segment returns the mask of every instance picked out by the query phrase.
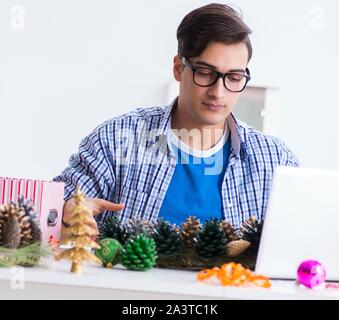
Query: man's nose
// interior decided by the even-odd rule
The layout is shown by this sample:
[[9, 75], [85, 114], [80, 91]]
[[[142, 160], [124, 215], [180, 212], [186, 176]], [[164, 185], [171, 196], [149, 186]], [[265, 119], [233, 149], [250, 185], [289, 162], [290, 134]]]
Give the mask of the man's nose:
[[208, 95], [210, 96], [219, 99], [224, 97], [225, 96], [226, 88], [224, 87], [223, 78], [219, 77], [215, 84], [213, 84], [210, 88], [209, 86]]

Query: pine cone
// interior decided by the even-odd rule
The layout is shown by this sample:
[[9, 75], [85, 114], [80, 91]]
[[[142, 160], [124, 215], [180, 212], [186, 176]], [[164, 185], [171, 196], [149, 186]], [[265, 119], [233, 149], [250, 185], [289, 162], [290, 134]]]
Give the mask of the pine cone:
[[150, 269], [155, 265], [157, 257], [156, 245], [154, 240], [148, 237], [143, 234], [140, 234], [135, 237], [130, 237], [122, 249], [121, 258], [122, 264], [127, 268], [131, 270], [144, 271]]
[[194, 246], [195, 242], [195, 238], [197, 234], [201, 228], [200, 220], [198, 219], [194, 216], [189, 216], [182, 225], [181, 232], [182, 237], [185, 244], [187, 248], [191, 248]]
[[263, 226], [263, 222], [257, 221], [256, 217], [252, 216], [244, 221], [241, 226], [240, 229], [241, 233], [241, 237], [242, 239], [250, 242], [251, 244], [250, 250], [254, 252], [257, 252], [259, 247], [262, 230]]
[[222, 220], [220, 224], [221, 229], [223, 230], [228, 241], [229, 242], [230, 242], [237, 239], [236, 238], [235, 230], [232, 225], [225, 220]]
[[31, 231], [31, 236], [32, 236], [31, 240], [27, 243], [26, 244], [28, 245], [34, 243], [41, 243], [42, 239], [42, 233], [37, 223], [33, 220], [30, 221]]
[[99, 240], [102, 240], [106, 238], [110, 238], [118, 240], [121, 244], [125, 244], [128, 238], [128, 234], [125, 226], [120, 223], [117, 217], [115, 217], [110, 215], [106, 217], [105, 217], [104, 221], [101, 222], [99, 226]]
[[[32, 201], [28, 199], [23, 196], [20, 196], [18, 199], [18, 201], [17, 206], [21, 208], [25, 213], [27, 215], [36, 218], [36, 216], [34, 206]], [[15, 204], [14, 202], [11, 203]]]
[[154, 233], [153, 238], [156, 244], [158, 254], [169, 255], [177, 253], [181, 248], [182, 244], [182, 240], [180, 234], [180, 232], [176, 225], [171, 225], [168, 221], [164, 221], [161, 217], [157, 222], [154, 227]]
[[152, 222], [138, 218], [130, 218], [125, 225], [126, 231], [128, 235], [128, 237], [135, 236], [142, 233], [149, 237], [152, 237], [153, 233], [154, 226]]
[[30, 228], [31, 230], [30, 235], [31, 233], [31, 239], [23, 239], [22, 244], [23, 245], [28, 245], [34, 243], [41, 243], [42, 238], [42, 234], [39, 225], [34, 207], [32, 201], [25, 198], [26, 197], [20, 196], [18, 200], [18, 205], [20, 209], [24, 211], [26, 217], [29, 217]]
[[236, 240], [228, 243], [227, 246], [227, 255], [230, 257], [235, 257], [239, 255], [248, 249], [251, 245], [252, 244], [248, 241], [241, 239], [240, 240]]
[[213, 218], [204, 223], [201, 230], [198, 233], [196, 239], [197, 240], [196, 247], [197, 252], [200, 256], [208, 258], [213, 257], [217, 257], [225, 253], [226, 249], [227, 240], [225, 235], [223, 231], [220, 226], [220, 220]]
[[19, 224], [20, 232], [20, 240], [21, 238], [20, 246], [32, 243], [32, 230], [29, 216], [26, 216], [25, 212], [17, 205], [15, 203], [11, 203], [0, 208], [0, 226], [1, 230], [0, 235], [1, 239], [1, 243], [5, 242], [2, 240], [3, 230], [8, 222], [10, 217], [14, 216]]
[[12, 215], [11, 215], [4, 226], [2, 232], [2, 242], [3, 246], [8, 248], [15, 249], [19, 247], [21, 238], [20, 231], [20, 225], [16, 216]]

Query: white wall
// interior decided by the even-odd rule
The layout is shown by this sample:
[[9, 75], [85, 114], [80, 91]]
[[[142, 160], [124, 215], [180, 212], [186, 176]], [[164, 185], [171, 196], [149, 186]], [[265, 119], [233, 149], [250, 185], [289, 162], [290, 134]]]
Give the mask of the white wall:
[[[116, 115], [121, 114], [140, 106], [161, 105], [168, 102], [168, 87], [172, 80], [171, 63], [176, 51], [176, 29], [184, 15], [193, 9], [210, 1], [176, 0], [167, 1], [151, 0], [137, 1], [27, 0], [21, 2], [6, 0], [0, 0], [0, 105], [1, 122], [0, 129], [1, 141], [0, 176], [25, 177], [49, 179], [56, 175], [66, 166], [70, 154], [76, 151], [80, 140], [101, 122]], [[280, 1], [269, 1], [233, 0], [243, 10], [245, 20], [253, 30], [254, 57], [250, 65], [253, 76], [253, 84], [279, 87], [279, 104], [270, 109], [269, 121], [266, 125], [268, 132], [280, 136], [291, 146], [305, 166], [339, 169], [339, 155], [336, 130], [339, 113], [338, 97], [336, 88], [339, 69], [339, 21], [335, 15], [339, 10], [339, 3], [335, 1], [290, 0]], [[24, 9], [24, 20], [20, 14]]]

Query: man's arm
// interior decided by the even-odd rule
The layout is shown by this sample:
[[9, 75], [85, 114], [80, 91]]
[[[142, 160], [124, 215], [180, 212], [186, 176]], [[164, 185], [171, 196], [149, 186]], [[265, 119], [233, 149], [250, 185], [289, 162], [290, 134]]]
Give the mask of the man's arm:
[[72, 155], [69, 161], [69, 166], [58, 176], [52, 180], [65, 183], [65, 192], [64, 196], [65, 202], [63, 213], [63, 220], [66, 224], [74, 208], [74, 201], [71, 197], [78, 186], [87, 197], [86, 201], [88, 206], [93, 210], [94, 215], [98, 215], [104, 211], [118, 211], [125, 207], [121, 204], [115, 204], [111, 202], [113, 194], [113, 189], [115, 181], [114, 171], [112, 166], [113, 156], [110, 152], [107, 146], [108, 139], [112, 139], [115, 137], [110, 137], [108, 131], [105, 130], [105, 126], [101, 126], [96, 129], [88, 136], [81, 141], [78, 153]]

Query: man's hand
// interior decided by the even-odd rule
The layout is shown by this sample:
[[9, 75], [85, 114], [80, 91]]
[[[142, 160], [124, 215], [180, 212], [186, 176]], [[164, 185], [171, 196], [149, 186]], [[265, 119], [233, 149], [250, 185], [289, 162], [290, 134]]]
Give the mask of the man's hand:
[[[123, 209], [125, 207], [124, 204], [116, 204], [102, 199], [94, 198], [86, 198], [84, 202], [84, 205], [93, 212], [93, 216], [100, 214], [104, 211], [119, 211]], [[71, 218], [72, 214], [75, 207], [75, 200], [76, 199], [72, 198], [67, 201], [66, 202], [63, 209], [63, 220], [66, 224]]]

